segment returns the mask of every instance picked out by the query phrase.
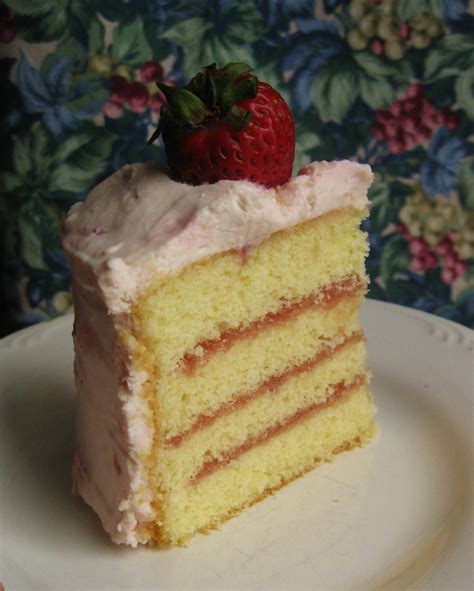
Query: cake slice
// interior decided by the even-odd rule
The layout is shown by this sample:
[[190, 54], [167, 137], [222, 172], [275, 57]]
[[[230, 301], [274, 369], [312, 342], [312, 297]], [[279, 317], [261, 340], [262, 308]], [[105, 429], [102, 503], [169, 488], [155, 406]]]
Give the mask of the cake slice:
[[165, 545], [182, 543], [196, 533], [213, 527], [342, 450], [363, 443], [373, 432], [374, 408], [369, 391], [365, 341], [359, 323], [359, 309], [367, 286], [363, 260], [367, 252], [366, 236], [358, 227], [367, 210], [367, 191], [372, 175], [368, 166], [342, 161], [311, 164], [278, 189], [266, 189], [247, 181], [225, 181], [196, 187], [173, 181], [154, 164], [127, 165], [94, 189], [85, 202], [74, 205], [65, 222], [63, 241], [73, 272], [75, 368], [77, 395], [77, 440], [73, 473], [76, 490], [97, 513], [114, 541], [134, 545], [154, 541]]
[[290, 112], [278, 92], [252, 76], [246, 64], [230, 64], [219, 70], [209, 65], [183, 89], [164, 89], [169, 103], [159, 118], [172, 175], [151, 163], [127, 165], [96, 187], [84, 202], [73, 205], [64, 224], [63, 243], [73, 271], [75, 375], [78, 398], [76, 446], [73, 468], [74, 488], [96, 512], [114, 542], [132, 545], [154, 542], [164, 546], [182, 544], [196, 532], [210, 529], [341, 451], [364, 443], [374, 432], [374, 407], [369, 390], [365, 340], [359, 322], [359, 309], [366, 290], [364, 263], [368, 244], [359, 224], [367, 214], [367, 191], [373, 176], [368, 166], [347, 161], [312, 163], [290, 179], [294, 150], [294, 128]]

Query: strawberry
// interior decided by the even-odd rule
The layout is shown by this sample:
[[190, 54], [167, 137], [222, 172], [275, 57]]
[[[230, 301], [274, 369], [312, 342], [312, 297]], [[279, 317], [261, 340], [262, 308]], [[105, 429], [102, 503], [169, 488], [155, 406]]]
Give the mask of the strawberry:
[[289, 109], [281, 95], [267, 83], [259, 82], [256, 76], [252, 75], [250, 66], [240, 63], [231, 63], [218, 70], [215, 63], [202, 69], [184, 88], [170, 87], [156, 82], [168, 102], [161, 108], [159, 126], [149, 141], [150, 144], [162, 133], [169, 166], [173, 177], [178, 180], [195, 185], [223, 180], [249, 180], [269, 188], [285, 183], [291, 175], [294, 157], [295, 143], [294, 123]]

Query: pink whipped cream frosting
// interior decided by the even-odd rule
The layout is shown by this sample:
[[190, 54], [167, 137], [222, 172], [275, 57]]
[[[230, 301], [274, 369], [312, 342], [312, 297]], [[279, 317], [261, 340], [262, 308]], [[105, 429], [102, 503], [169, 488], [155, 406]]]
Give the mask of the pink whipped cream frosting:
[[148, 377], [145, 371], [136, 371], [116, 334], [127, 325], [128, 311], [137, 294], [155, 274], [174, 274], [187, 265], [220, 252], [256, 245], [273, 233], [346, 206], [362, 209], [368, 205], [367, 191], [373, 177], [369, 166], [347, 161], [314, 163], [305, 167], [282, 187], [267, 189], [246, 181], [221, 181], [213, 185], [191, 186], [173, 181], [153, 163], [125, 166], [95, 188], [83, 203], [77, 203], [71, 208], [63, 228], [63, 244], [72, 267], [75, 314], [75, 377], [78, 396], [76, 446], [73, 474], [74, 486], [86, 502], [93, 507], [113, 541], [134, 546], [147, 541], [139, 525], [154, 520], [153, 505], [141, 459], [152, 452], [153, 435], [150, 425], [148, 404], [141, 395]]
[[76, 203], [69, 212], [63, 230], [63, 243], [66, 251], [91, 267], [97, 277], [109, 310], [114, 313], [127, 311], [138, 290], [153, 273], [174, 273], [189, 264], [217, 253], [258, 244], [275, 232], [349, 205], [359, 209], [367, 206], [367, 190], [373, 177], [370, 167], [349, 161], [315, 163], [306, 166], [283, 186], [271, 190], [247, 181], [223, 181], [210, 185], [193, 186], [173, 181], [154, 163], [126, 165], [93, 189], [85, 202]]

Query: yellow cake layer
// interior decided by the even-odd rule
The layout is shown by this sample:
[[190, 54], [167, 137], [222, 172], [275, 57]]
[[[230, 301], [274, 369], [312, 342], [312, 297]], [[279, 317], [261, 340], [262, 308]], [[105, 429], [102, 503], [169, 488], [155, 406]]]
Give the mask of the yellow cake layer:
[[301, 409], [309, 407], [312, 403], [323, 402], [331, 393], [330, 386], [343, 382], [350, 384], [356, 376], [366, 374], [366, 358], [365, 341], [349, 344], [324, 361], [313, 369], [291, 377], [278, 388], [266, 392], [229, 413], [219, 417], [208, 427], [195, 432], [182, 442], [180, 446], [160, 448], [157, 455], [158, 468], [163, 489], [173, 490], [187, 483], [199, 470], [206, 461], [224, 456], [226, 452], [271, 427], [282, 422], [288, 417], [293, 415]]
[[141, 296], [132, 310], [133, 332], [146, 342], [162, 374], [173, 371], [185, 353], [191, 351], [202, 340], [218, 338], [221, 332], [227, 328], [241, 326], [280, 308], [285, 300], [289, 302], [297, 301], [308, 294], [316, 293], [323, 287], [351, 275], [357, 275], [365, 282], [364, 258], [367, 252], [366, 236], [359, 228], [361, 220], [368, 212], [348, 209], [330, 213], [291, 229], [275, 233], [260, 245], [250, 250], [244, 262], [239, 252], [231, 251], [215, 256], [206, 261], [192, 265], [175, 277], [158, 278]]
[[173, 373], [160, 376], [157, 383], [157, 399], [162, 418], [160, 424], [160, 435], [163, 440], [170, 438], [192, 426], [200, 415], [213, 413], [223, 404], [235, 398], [236, 394], [252, 391], [271, 376], [312, 357], [323, 348], [340, 343], [349, 335], [359, 330], [359, 308], [363, 296], [357, 295], [342, 301], [330, 310], [312, 309], [291, 320], [261, 330], [253, 338], [237, 340], [230, 349], [213, 355], [205, 365], [196, 368], [195, 372], [190, 376], [179, 370]]
[[225, 520], [309, 469], [319, 462], [332, 459], [334, 451], [364, 440], [374, 433], [374, 408], [367, 386], [363, 385], [333, 405], [307, 417], [299, 423], [264, 443], [249, 450], [230, 464], [205, 477], [197, 484], [189, 484], [165, 496], [160, 513], [161, 527], [150, 525], [143, 527], [162, 544], [183, 543], [197, 531], [215, 527]]

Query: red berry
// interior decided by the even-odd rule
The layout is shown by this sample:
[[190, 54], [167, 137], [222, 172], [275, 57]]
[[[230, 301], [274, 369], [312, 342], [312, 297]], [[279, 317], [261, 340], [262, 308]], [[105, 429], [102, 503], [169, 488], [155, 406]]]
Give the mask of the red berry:
[[112, 87], [110, 98], [110, 100], [117, 103], [121, 105], [123, 103], [129, 98], [130, 93], [130, 89], [131, 83], [125, 78], [121, 76], [115, 75], [111, 77]]
[[423, 262], [425, 269], [426, 270], [436, 268], [437, 264], [437, 260], [435, 256], [433, 254], [429, 253], [423, 257]]
[[383, 40], [379, 38], [376, 38], [371, 42], [370, 47], [371, 51], [376, 55], [382, 55], [384, 52], [385, 48], [385, 44]]
[[447, 253], [444, 257], [444, 264], [445, 268], [447, 268], [454, 269], [459, 259], [458, 258], [455, 252], [451, 253]]
[[372, 131], [373, 134], [376, 139], [381, 141], [385, 139], [385, 137], [384, 126], [378, 121], [376, 121], [373, 126]]
[[416, 238], [410, 242], [409, 247], [410, 253], [414, 256], [419, 257], [429, 253], [429, 249], [427, 244], [424, 240]]
[[402, 22], [399, 28], [399, 34], [401, 39], [407, 40], [410, 38], [411, 34], [411, 28], [407, 21], [403, 21], [405, 22]]
[[413, 258], [410, 264], [410, 270], [416, 273], [420, 273], [424, 271], [425, 270], [423, 258], [416, 257], [414, 258]]
[[441, 274], [441, 278], [444, 283], [449, 285], [453, 284], [457, 277], [456, 274], [455, 270], [450, 268], [444, 268]]
[[119, 118], [122, 114], [123, 110], [120, 104], [111, 100], [109, 100], [103, 105], [102, 110], [103, 114], [107, 117], [113, 119]]
[[399, 224], [395, 226], [394, 231], [400, 233], [400, 234], [406, 241], [411, 242], [413, 239], [408, 230], [404, 224]]
[[[291, 175], [294, 157], [295, 141], [294, 123], [288, 107], [280, 94], [267, 83], [259, 82], [253, 77], [255, 85], [250, 98], [235, 101], [235, 107], [238, 113], [250, 113], [251, 117], [243, 126], [233, 126], [232, 121], [212, 112], [198, 124], [194, 124], [184, 137], [170, 135], [166, 133], [166, 116], [161, 113], [161, 122], [165, 116], [164, 133], [165, 148], [169, 165], [173, 176], [182, 181], [196, 185], [215, 182], [219, 180], [249, 180], [269, 188], [285, 183]], [[211, 66], [205, 69], [206, 74], [214, 75], [218, 84], [225, 69], [213, 70]], [[236, 79], [228, 88], [232, 92], [232, 84], [241, 84], [250, 78], [244, 76]], [[172, 110], [169, 98], [167, 107]]]
[[389, 107], [388, 112], [394, 117], [399, 117], [401, 113], [403, 104], [399, 101], [396, 101]]
[[405, 94], [405, 99], [411, 98], [415, 98], [423, 95], [424, 91], [423, 87], [421, 83], [417, 82], [417, 83], [412, 84], [407, 90]]
[[163, 107], [164, 101], [162, 95], [154, 95], [150, 97], [150, 107], [153, 112], [158, 113], [160, 112], [162, 105]]
[[441, 115], [442, 123], [448, 127], [448, 129], [454, 129], [459, 126], [459, 118], [458, 113], [448, 108], [443, 108], [441, 111]]
[[431, 138], [432, 132], [429, 127], [422, 125], [420, 125], [417, 132], [415, 136], [416, 138], [416, 143], [421, 144], [425, 143], [426, 142]]
[[435, 250], [436, 254], [443, 257], [449, 254], [450, 255], [454, 253], [454, 251], [452, 243], [450, 239], [448, 238], [444, 238], [443, 240], [436, 245]]
[[128, 96], [125, 102], [129, 109], [134, 112], [141, 113], [145, 111], [148, 106], [149, 102], [149, 94], [147, 88], [142, 84], [138, 82], [134, 82], [129, 84]]
[[461, 260], [458, 260], [455, 265], [454, 269], [457, 275], [457, 276], [461, 276], [465, 274], [468, 270], [468, 266], [466, 262]]
[[163, 70], [162, 66], [158, 63], [152, 61], [148, 61], [140, 66], [139, 71], [139, 77], [142, 83], [148, 83], [157, 81], [161, 81], [163, 78]]

